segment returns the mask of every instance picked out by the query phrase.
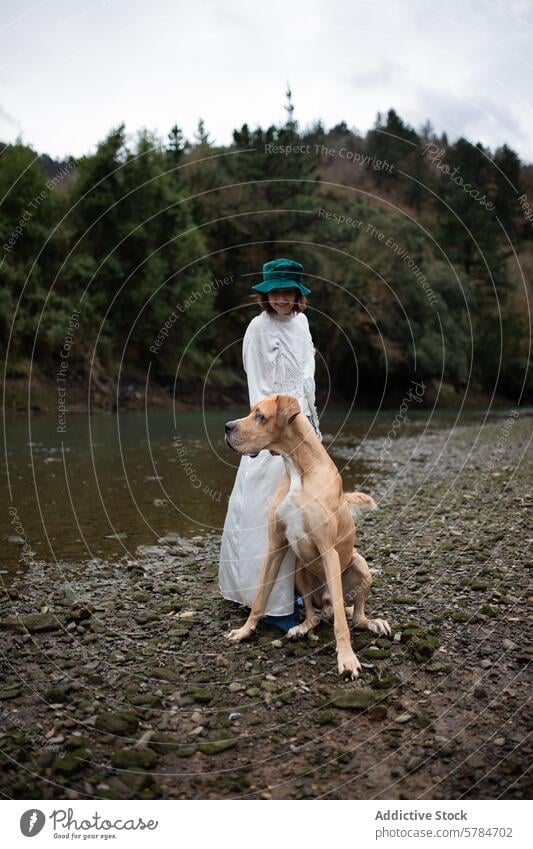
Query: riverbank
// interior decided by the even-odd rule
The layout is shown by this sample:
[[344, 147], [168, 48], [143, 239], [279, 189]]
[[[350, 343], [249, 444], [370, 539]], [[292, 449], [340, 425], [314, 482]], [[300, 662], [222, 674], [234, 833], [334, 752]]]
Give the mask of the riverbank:
[[[531, 417], [511, 415], [488, 424], [454, 427], [394, 440], [368, 439], [359, 448], [366, 462], [388, 466], [391, 474], [378, 479], [373, 493], [381, 508], [358, 523], [358, 546], [374, 571], [374, 585], [368, 604], [369, 614], [387, 618], [394, 631], [390, 640], [358, 632], [352, 640], [365, 669], [359, 681], [345, 684], [337, 677], [332, 627], [321, 623], [313, 638], [294, 645], [264, 625], [250, 643], [228, 646], [222, 634], [244, 620], [242, 611], [219, 597], [217, 575], [218, 535], [186, 539], [167, 534], [157, 545], [140, 547], [132, 559], [50, 563], [31, 561], [2, 594], [0, 621], [4, 648], [1, 699], [3, 793], [14, 798], [528, 798], [527, 704], [528, 664], [532, 654], [527, 642], [527, 578], [531, 563], [530, 523], [532, 498]], [[349, 459], [354, 446], [336, 442], [335, 457]]]
[[[227, 385], [207, 385], [201, 380], [173, 385], [165, 385], [136, 376], [122, 377], [118, 388], [112, 379], [93, 381], [90, 386], [83, 381], [71, 382], [65, 389], [64, 396], [58, 400], [58, 386], [56, 381], [36, 370], [32, 376], [30, 392], [27, 376], [7, 378], [4, 382], [5, 406], [7, 414], [29, 413], [57, 413], [59, 400], [72, 414], [129, 412], [133, 411], [222, 409], [238, 406], [248, 407], [248, 396], [243, 377]], [[419, 398], [420, 408], [469, 408], [507, 406], [511, 403], [508, 397], [486, 393], [479, 387], [471, 385], [466, 393], [464, 387], [457, 388], [448, 383], [428, 383]], [[359, 390], [355, 401], [358, 409], [393, 408], [400, 405], [405, 389], [388, 389], [386, 398], [381, 397], [381, 386], [378, 396]], [[320, 409], [326, 403], [345, 407], [355, 400], [343, 398], [330, 386], [327, 393], [317, 399], [317, 404]]]

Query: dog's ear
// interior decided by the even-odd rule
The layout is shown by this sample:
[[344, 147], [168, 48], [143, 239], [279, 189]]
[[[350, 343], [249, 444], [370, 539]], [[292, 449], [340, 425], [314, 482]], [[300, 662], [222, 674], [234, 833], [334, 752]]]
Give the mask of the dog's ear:
[[288, 395], [278, 395], [277, 398], [276, 423], [279, 427], [283, 427], [290, 423], [301, 410], [300, 405], [297, 399]]

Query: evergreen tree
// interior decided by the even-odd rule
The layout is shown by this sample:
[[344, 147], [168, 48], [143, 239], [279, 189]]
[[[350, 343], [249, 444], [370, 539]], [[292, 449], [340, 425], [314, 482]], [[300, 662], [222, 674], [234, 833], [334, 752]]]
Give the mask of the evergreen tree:
[[[283, 125], [251, 130], [247, 124], [234, 131], [231, 155], [220, 157], [216, 173], [218, 190], [198, 197], [195, 203], [195, 218], [202, 221], [216, 220], [216, 224], [204, 229], [209, 249], [213, 253], [222, 246], [222, 253], [217, 253], [218, 263], [239, 270], [243, 276], [235, 285], [220, 289], [217, 300], [217, 310], [228, 315], [231, 336], [238, 335], [251, 314], [246, 309], [252, 284], [258, 281], [263, 262], [276, 257], [295, 254], [289, 242], [303, 236], [314, 211], [311, 199], [317, 188], [315, 158], [297, 150], [302, 143], [294, 113], [291, 91], [287, 89], [287, 120]], [[236, 350], [228, 353], [228, 362], [240, 363], [240, 353]]]
[[512, 242], [518, 237], [517, 221], [522, 219], [518, 198], [523, 192], [520, 173], [521, 169], [520, 160], [516, 152], [505, 144], [496, 150], [493, 159], [494, 166], [492, 171], [494, 186], [494, 202], [497, 216]]
[[[28, 356], [32, 354], [42, 310], [54, 269], [53, 250], [47, 243], [54, 226], [58, 220], [61, 201], [53, 184], [47, 182], [47, 178], [40, 166], [37, 155], [32, 149], [19, 143], [5, 146], [0, 157], [0, 196], [2, 200], [0, 220], [0, 325], [4, 344], [11, 330], [11, 357]], [[15, 325], [13, 322], [18, 301], [19, 305]], [[52, 306], [48, 314], [53, 324]]]
[[298, 130], [298, 124], [294, 117], [294, 105], [292, 101], [292, 93], [289, 85], [287, 83], [286, 98], [286, 103], [284, 108], [287, 113], [287, 119], [285, 125], [286, 132], [296, 137]]
[[184, 135], [180, 127], [176, 123], [171, 129], [168, 135], [169, 143], [168, 150], [175, 166], [176, 166], [181, 162], [187, 145]]
[[155, 362], [156, 372], [172, 374], [179, 353], [188, 342], [191, 332], [211, 314], [214, 293], [201, 291], [202, 281], [209, 280], [210, 269], [206, 262], [194, 263], [206, 253], [199, 231], [194, 229], [190, 211], [183, 201], [183, 189], [169, 165], [166, 152], [157, 138], [146, 131], [140, 134], [132, 150], [126, 146], [123, 129], [119, 128], [98, 149], [96, 155], [86, 162], [77, 189], [85, 197], [78, 206], [77, 227], [82, 236], [79, 252], [94, 257], [96, 266], [91, 282], [91, 297], [102, 319], [106, 314], [116, 356], [127, 341], [138, 363], [147, 362], [150, 357], [149, 348], [177, 304], [185, 302], [195, 291], [201, 294], [175, 322], [171, 336], [158, 353]]
[[205, 124], [203, 119], [199, 119], [197, 129], [195, 135], [195, 139], [199, 147], [209, 147], [211, 144], [211, 140], [208, 133], [205, 128]]
[[374, 129], [367, 134], [367, 151], [369, 155], [377, 160], [386, 161], [393, 166], [391, 170], [383, 169], [375, 172], [377, 184], [383, 186], [398, 182], [401, 170], [409, 170], [409, 163], [414, 157], [418, 148], [419, 138], [415, 130], [403, 122], [394, 109], [389, 109], [385, 118], [378, 111]]
[[464, 138], [460, 139], [446, 151], [446, 158], [441, 164], [441, 173], [439, 181], [439, 198], [437, 202], [437, 211], [440, 224], [439, 239], [451, 261], [462, 266], [466, 274], [484, 279], [491, 273], [497, 275], [502, 273], [506, 252], [503, 247], [502, 236], [493, 208], [495, 198], [493, 170], [489, 156], [481, 144], [473, 145]]

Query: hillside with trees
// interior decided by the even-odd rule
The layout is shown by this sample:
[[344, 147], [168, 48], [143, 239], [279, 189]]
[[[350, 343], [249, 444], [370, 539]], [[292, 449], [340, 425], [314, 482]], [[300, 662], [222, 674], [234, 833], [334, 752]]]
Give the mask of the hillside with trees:
[[3, 145], [0, 157], [0, 317], [8, 409], [25, 407], [29, 376], [42, 391], [34, 393], [33, 407], [47, 409], [46, 388], [54, 385], [68, 336], [68, 378], [72, 398], [90, 398], [94, 408], [116, 410], [118, 399], [133, 405], [147, 384], [186, 403], [205, 395], [210, 404], [223, 404], [246, 399], [240, 344], [246, 324], [258, 309], [248, 298], [266, 260], [285, 255], [303, 262], [312, 293], [307, 313], [317, 348], [319, 393], [369, 402], [401, 392], [412, 378], [422, 381], [448, 403], [459, 403], [467, 391], [474, 397], [496, 394], [519, 404], [531, 398], [529, 299], [533, 266], [533, 225], [526, 206], [533, 203], [533, 169], [505, 144], [493, 152], [479, 143], [436, 135], [429, 122], [416, 131], [391, 108], [365, 136], [343, 122], [327, 130], [321, 123], [301, 129], [296, 121], [289, 92], [286, 120], [279, 126], [237, 128], [230, 146], [215, 145], [201, 120], [195, 138], [187, 141], [176, 123], [163, 140], [147, 130], [129, 136], [124, 126], [115, 127], [91, 154], [59, 163], [21, 143]]

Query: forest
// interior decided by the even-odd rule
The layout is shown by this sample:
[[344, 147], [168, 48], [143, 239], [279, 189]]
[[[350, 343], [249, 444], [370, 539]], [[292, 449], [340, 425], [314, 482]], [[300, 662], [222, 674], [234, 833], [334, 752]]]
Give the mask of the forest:
[[533, 167], [506, 144], [493, 151], [462, 137], [450, 143], [445, 133], [437, 135], [429, 122], [414, 130], [393, 109], [377, 115], [373, 128], [364, 134], [349, 125], [299, 127], [289, 91], [285, 118], [278, 126], [235, 128], [231, 145], [215, 144], [201, 119], [192, 140], [175, 123], [164, 138], [146, 129], [133, 134], [118, 125], [87, 155], [57, 161], [22, 143], [0, 145], [0, 315], [7, 408], [24, 407], [29, 379], [33, 383], [33, 409], [47, 409], [46, 387], [63, 383], [65, 399], [86, 398], [97, 409], [113, 410], [143, 396], [146, 386], [185, 404], [199, 401], [221, 406], [246, 397], [240, 345], [246, 325], [259, 308], [250, 300], [250, 287], [260, 280], [264, 261], [286, 255], [304, 264], [306, 284], [312, 291], [306, 312], [317, 350], [318, 395], [367, 403], [394, 398], [415, 378], [430, 389], [424, 400], [460, 404], [463, 398], [496, 397], [520, 404], [531, 399], [529, 295], [533, 268]]

